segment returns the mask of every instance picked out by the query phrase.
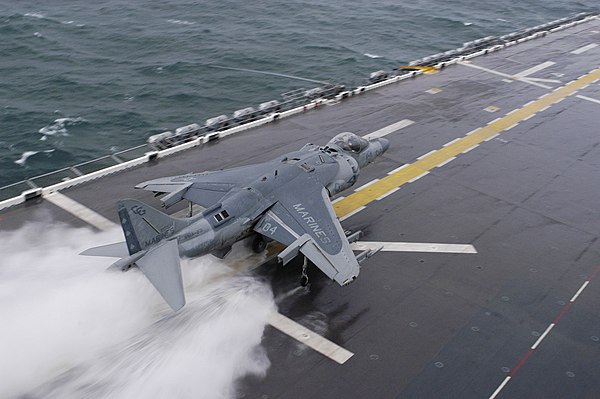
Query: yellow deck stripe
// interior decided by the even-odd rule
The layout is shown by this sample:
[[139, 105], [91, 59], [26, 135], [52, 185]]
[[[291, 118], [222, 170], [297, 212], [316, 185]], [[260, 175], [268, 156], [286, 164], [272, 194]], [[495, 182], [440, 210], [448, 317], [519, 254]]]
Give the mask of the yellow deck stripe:
[[560, 101], [566, 97], [587, 86], [600, 78], [600, 68], [599, 68], [543, 96], [504, 116], [450, 144], [436, 151], [425, 156], [411, 164], [348, 196], [333, 205], [339, 218], [349, 214], [362, 206], [365, 206], [377, 198], [395, 189], [452, 158], [492, 137], [554, 104]]

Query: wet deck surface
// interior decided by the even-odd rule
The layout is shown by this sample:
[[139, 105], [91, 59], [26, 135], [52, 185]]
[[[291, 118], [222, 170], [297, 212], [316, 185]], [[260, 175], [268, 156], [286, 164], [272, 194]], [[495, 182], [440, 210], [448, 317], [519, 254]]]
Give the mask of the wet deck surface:
[[[280, 301], [279, 311], [355, 354], [342, 366], [269, 327], [263, 340], [272, 364], [266, 378], [243, 380], [239, 395], [251, 398], [363, 397], [400, 398], [489, 398], [508, 375], [512, 377], [497, 397], [550, 397], [593, 398], [600, 392], [600, 307], [600, 281], [592, 278], [600, 262], [600, 85], [596, 81], [471, 150], [382, 199], [370, 202], [365, 209], [341, 223], [347, 229], [365, 231], [364, 240], [472, 244], [478, 254], [411, 253], [381, 252], [364, 263], [359, 279], [348, 287], [339, 287], [312, 269], [310, 288]], [[136, 198], [158, 207], [158, 201], [146, 192], [133, 190], [135, 183], [159, 177], [256, 163], [299, 148], [307, 142], [324, 143], [343, 130], [363, 135], [407, 118], [415, 123], [387, 136], [392, 145], [382, 159], [363, 170], [356, 188], [449, 143], [599, 68], [600, 45], [578, 55], [570, 52], [600, 40], [600, 19], [471, 60], [479, 69], [463, 65], [450, 66], [440, 72], [392, 85], [201, 147], [61, 192], [116, 223], [115, 201], [119, 198]], [[0, 213], [0, 229], [13, 230], [32, 220], [55, 220], [79, 227], [83, 222], [46, 200], [14, 207]], [[299, 264], [283, 269], [271, 262], [257, 272], [270, 277], [276, 295], [288, 292], [299, 284]], [[529, 75], [529, 82], [508, 79], [497, 72], [514, 75], [549, 61], [555, 63]], [[530, 349], [553, 321], [555, 325], [534, 350]], [[590, 282], [575, 302], [570, 301], [584, 282]]]

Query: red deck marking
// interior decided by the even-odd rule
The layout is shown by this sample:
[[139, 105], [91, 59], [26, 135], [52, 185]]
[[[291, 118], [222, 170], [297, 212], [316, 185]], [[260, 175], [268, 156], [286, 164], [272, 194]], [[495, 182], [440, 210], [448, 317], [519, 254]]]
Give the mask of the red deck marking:
[[553, 321], [552, 323], [557, 324], [558, 321], [563, 315], [567, 310], [574, 302], [568, 302], [562, 309], [560, 312]]
[[511, 371], [509, 375], [512, 377], [514, 377], [514, 376], [521, 367], [531, 355], [533, 352], [535, 350], [530, 348], [527, 353]]

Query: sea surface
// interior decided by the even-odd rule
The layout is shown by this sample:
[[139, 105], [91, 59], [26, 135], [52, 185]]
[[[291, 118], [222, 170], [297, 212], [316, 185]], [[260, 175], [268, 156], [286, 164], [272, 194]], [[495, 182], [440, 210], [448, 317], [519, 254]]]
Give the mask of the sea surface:
[[0, 187], [5, 185], [142, 144], [149, 135], [195, 122], [202, 124], [207, 118], [279, 98], [280, 94], [293, 89], [315, 87], [313, 83], [291, 77], [296, 77], [355, 86], [363, 82], [371, 72], [382, 69], [388, 70], [421, 57], [461, 46], [463, 42], [490, 35], [499, 35], [596, 8], [591, 1], [563, 0], [447, 1], [419, 0], [407, 2], [389, 1], [300, 0], [284, 2], [257, 0], [252, 2], [225, 0], [219, 1], [151, 0], [75, 2], [58, 0], [9, 2], [0, 0]]

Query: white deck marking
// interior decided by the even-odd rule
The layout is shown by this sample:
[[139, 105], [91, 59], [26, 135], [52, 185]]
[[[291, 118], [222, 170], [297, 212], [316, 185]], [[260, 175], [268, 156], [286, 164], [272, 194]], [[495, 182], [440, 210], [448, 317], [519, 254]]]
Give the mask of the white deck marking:
[[478, 147], [481, 144], [477, 144], [473, 146], [468, 148], [463, 151], [462, 150], [462, 154], [465, 154]]
[[116, 224], [103, 216], [59, 192], [55, 192], [45, 196], [44, 198], [55, 205], [68, 212], [87, 223], [101, 230], [107, 230], [116, 226]]
[[456, 159], [456, 157], [452, 157], [448, 159], [437, 165], [436, 167], [442, 167], [446, 165], [452, 161]]
[[527, 69], [514, 75], [514, 76], [519, 78], [523, 78], [540, 71], [556, 64], [554, 63], [556, 62], [548, 61], [533, 67]]
[[401, 187], [397, 187], [393, 189], [382, 195], [381, 196], [376, 198], [376, 200], [381, 200], [394, 193], [399, 190], [400, 190]]
[[443, 147], [445, 147], [449, 146], [462, 139], [464, 137], [461, 137], [457, 138], [443, 145]]
[[538, 82], [555, 83], [562, 83], [560, 80], [554, 79], [536, 78], [529, 77], [525, 78], [530, 81]]
[[452, 244], [430, 243], [397, 242], [380, 242], [358, 241], [351, 244], [352, 249], [356, 251], [362, 251], [370, 249], [377, 249], [383, 246], [382, 251], [391, 252], [414, 252], [437, 253], [460, 253], [465, 254], [469, 253], [474, 254], [477, 252], [473, 245], [465, 244]]
[[[486, 142], [496, 138], [501, 134], [499, 133], [496, 134], [490, 137], [485, 140]], [[513, 127], [517, 125], [518, 124], [515, 124], [505, 130], [508, 130]]]
[[295, 339], [316, 351], [333, 360], [342, 365], [355, 354], [317, 334], [297, 323], [287, 317], [275, 312], [270, 316], [269, 324], [278, 330]]
[[379, 181], [379, 179], [375, 179], [355, 189], [354, 191], [359, 191]]
[[341, 222], [347, 219], [352, 216], [367, 208], [365, 206], [361, 206], [350, 213], [346, 215], [345, 215], [338, 220]]
[[554, 323], [550, 323], [550, 324], [544, 332], [538, 339], [531, 348], [533, 350], [535, 350], [537, 347], [542, 341], [546, 336], [552, 329], [555, 325]]
[[334, 204], [335, 204], [335, 203], [340, 201], [345, 198], [345, 196], [341, 196], [337, 198], [330, 203]]
[[394, 123], [376, 131], [370, 133], [362, 137], [366, 139], [375, 138], [380, 138], [413, 124], [415, 122], [408, 119], [404, 119], [400, 121], [395, 123]]
[[598, 44], [594, 43], [592, 43], [587, 45], [573, 51], [571, 51], [571, 55], [572, 54], [578, 55], [583, 53], [598, 46]]
[[408, 183], [412, 183], [429, 174], [431, 172], [427, 171], [409, 180], [408, 179]]
[[510, 381], [511, 377], [512, 376], [507, 376], [504, 380], [496, 390], [490, 397], [489, 399], [495, 399], [497, 396], [508, 382]]
[[589, 279], [588, 281], [585, 281], [578, 291], [576, 293], [571, 299], [570, 302], [574, 302], [589, 283]]
[[501, 72], [491, 69], [476, 65], [472, 63], [466, 63], [459, 60], [458, 64], [472, 68], [477, 69], [503, 77], [509, 79], [517, 80], [518, 81], [529, 84], [539, 87], [547, 89], [551, 89], [551, 87], [543, 84], [532, 81], [526, 78], [522, 77], [515, 76]]
[[387, 173], [389, 175], [391, 175], [405, 168], [410, 166], [410, 164], [405, 164]]
[[436, 152], [437, 152], [437, 150], [433, 150], [429, 152], [418, 157], [417, 156], [417, 160], [419, 160], [428, 156]]
[[600, 100], [599, 100], [585, 96], [581, 95], [578, 95], [575, 97], [585, 100], [599, 104], [600, 104]]

